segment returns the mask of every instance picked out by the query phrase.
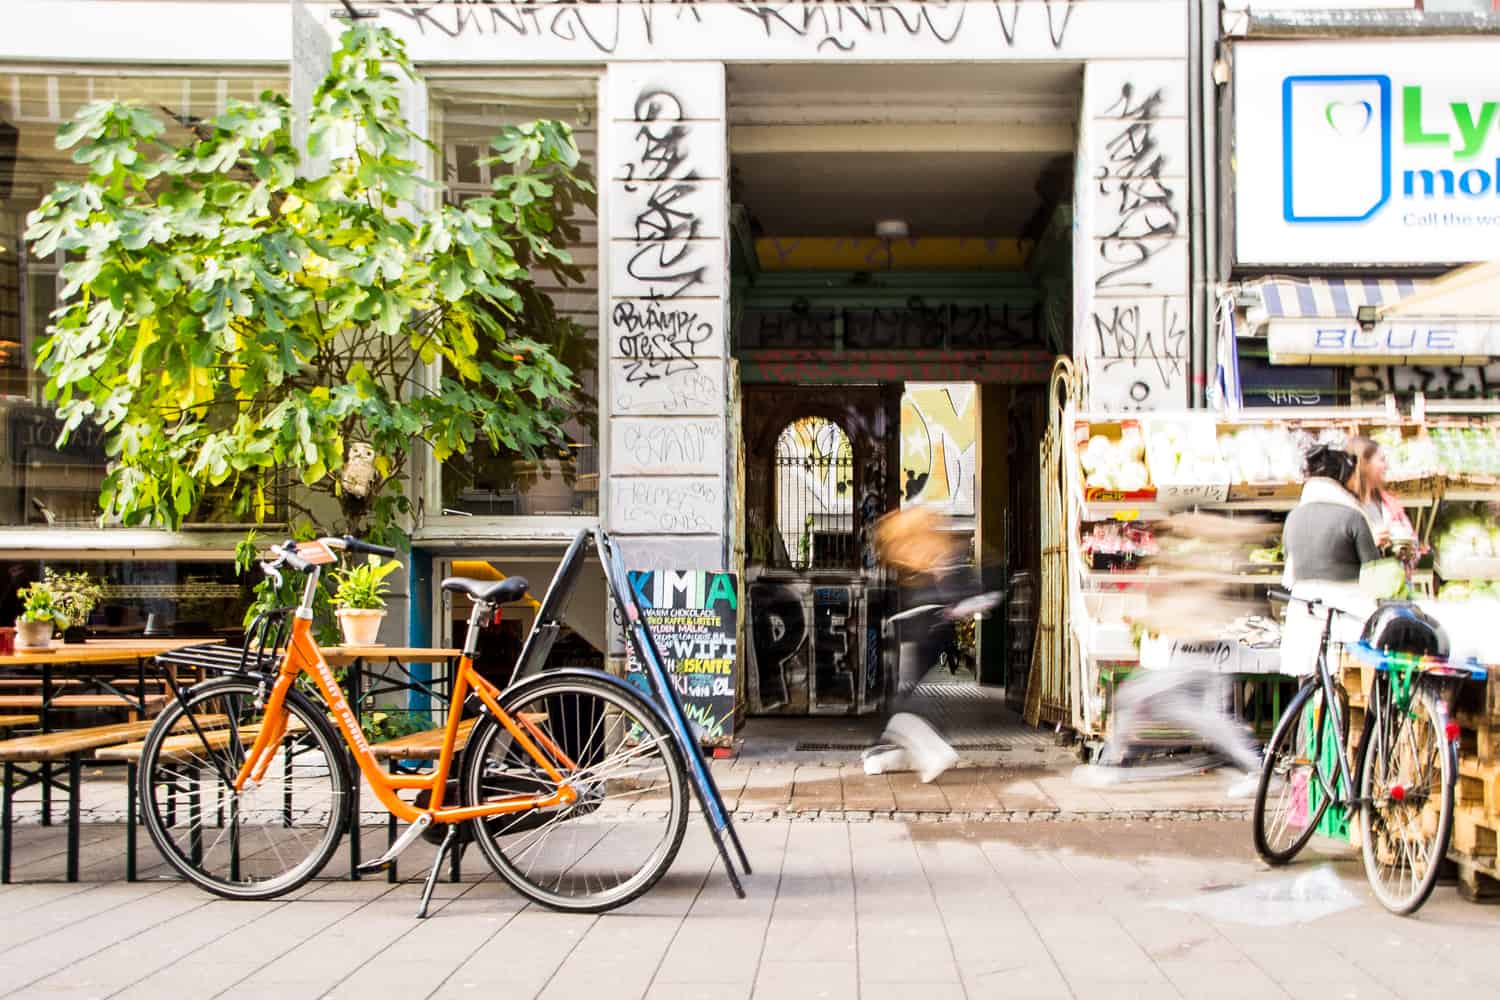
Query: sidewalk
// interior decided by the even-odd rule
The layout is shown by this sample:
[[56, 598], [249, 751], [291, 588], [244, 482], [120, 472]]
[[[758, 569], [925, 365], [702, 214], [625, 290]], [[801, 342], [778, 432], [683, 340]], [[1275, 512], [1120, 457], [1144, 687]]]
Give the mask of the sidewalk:
[[[1070, 777], [1078, 762], [1074, 749], [1056, 744], [1051, 733], [1014, 722], [987, 722], [982, 728], [954, 730], [961, 765], [926, 785], [909, 771], [870, 776], [864, 773], [859, 750], [879, 740], [880, 721], [873, 717], [828, 717], [809, 719], [751, 719], [731, 758], [711, 761], [711, 768], [727, 805], [741, 823], [774, 820], [867, 822], [873, 820], [998, 822], [1237, 819], [1248, 818], [1251, 801], [1227, 799], [1225, 789], [1238, 774], [1225, 771], [1099, 789], [1074, 784]], [[124, 769], [86, 765], [81, 818], [89, 823], [121, 823], [126, 815]], [[16, 819], [21, 825], [39, 822], [40, 789], [33, 787], [16, 796]], [[387, 815], [368, 788], [363, 786], [361, 809], [364, 824], [381, 824]], [[54, 796], [54, 823], [65, 817], [65, 797]]]
[[[428, 845], [418, 843], [402, 864], [407, 882], [318, 880], [281, 901], [245, 904], [219, 899], [173, 879], [120, 883], [120, 829], [102, 826], [89, 829], [85, 884], [20, 884], [0, 888], [0, 994], [37, 1000], [350, 997], [356, 1000], [501, 997], [511, 1000], [1051, 1000], [1106, 998], [1371, 998], [1494, 995], [1497, 910], [1466, 903], [1443, 885], [1416, 918], [1395, 918], [1374, 903], [1352, 852], [1321, 854], [1315, 845], [1289, 869], [1268, 871], [1255, 861], [1245, 823], [808, 823], [781, 821], [746, 823], [741, 832], [756, 872], [746, 879], [747, 900], [735, 900], [701, 825], [692, 826], [674, 868], [650, 894], [621, 911], [601, 916], [563, 915], [529, 906], [473, 859], [460, 883], [439, 882], [432, 919], [413, 920]], [[61, 830], [21, 830], [24, 879], [55, 877]]]

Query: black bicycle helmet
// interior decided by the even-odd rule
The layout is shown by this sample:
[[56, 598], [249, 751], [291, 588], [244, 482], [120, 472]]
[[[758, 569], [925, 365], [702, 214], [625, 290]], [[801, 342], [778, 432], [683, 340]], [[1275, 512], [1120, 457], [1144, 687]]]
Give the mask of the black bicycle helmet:
[[1381, 651], [1448, 658], [1450, 649], [1448, 637], [1440, 624], [1411, 601], [1382, 601], [1376, 611], [1365, 623], [1362, 639], [1366, 645]]

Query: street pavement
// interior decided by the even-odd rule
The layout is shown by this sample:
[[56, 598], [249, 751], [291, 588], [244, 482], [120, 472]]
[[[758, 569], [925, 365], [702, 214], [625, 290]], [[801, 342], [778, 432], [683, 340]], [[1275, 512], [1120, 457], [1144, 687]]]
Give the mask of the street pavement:
[[[402, 859], [406, 882], [318, 880], [290, 898], [263, 904], [219, 900], [147, 868], [147, 882], [123, 884], [122, 828], [104, 822], [85, 826], [84, 883], [33, 882], [0, 888], [0, 995], [27, 997], [351, 997], [541, 997], [547, 1000], [883, 998], [1250, 997], [1343, 998], [1500, 995], [1492, 948], [1500, 911], [1464, 901], [1445, 884], [1415, 919], [1391, 917], [1372, 900], [1353, 855], [1325, 845], [1287, 869], [1267, 870], [1255, 860], [1245, 822], [1207, 820], [990, 822], [823, 819], [809, 816], [742, 821], [741, 830], [755, 868], [745, 901], [734, 898], [701, 825], [694, 824], [675, 867], [653, 892], [624, 910], [601, 916], [559, 915], [524, 903], [471, 859], [460, 883], [440, 882], [434, 916], [414, 920], [425, 843]], [[62, 829], [23, 824], [17, 831], [16, 872], [19, 879], [55, 879], [61, 874]]]

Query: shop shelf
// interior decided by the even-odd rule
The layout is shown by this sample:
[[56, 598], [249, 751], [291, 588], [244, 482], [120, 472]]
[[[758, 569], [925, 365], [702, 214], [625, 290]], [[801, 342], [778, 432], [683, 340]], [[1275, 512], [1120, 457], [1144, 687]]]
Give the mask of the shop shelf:
[[1453, 560], [1443, 560], [1440, 555], [1435, 561], [1434, 569], [1438, 577], [1446, 581], [1482, 580], [1487, 581], [1500, 580], [1500, 557], [1472, 557]]

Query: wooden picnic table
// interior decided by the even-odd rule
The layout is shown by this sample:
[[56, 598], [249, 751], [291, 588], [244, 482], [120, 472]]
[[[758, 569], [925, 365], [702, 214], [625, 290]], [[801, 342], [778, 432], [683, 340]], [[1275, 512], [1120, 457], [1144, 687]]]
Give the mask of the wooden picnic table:
[[[147, 694], [146, 664], [159, 655], [194, 645], [222, 643], [220, 639], [131, 638], [127, 639], [94, 639], [79, 643], [65, 643], [55, 640], [48, 649], [22, 649], [0, 657], [0, 670], [37, 670], [40, 675], [40, 695], [0, 695], [0, 708], [36, 711], [43, 735], [53, 732], [53, 710], [123, 708], [142, 720], [165, 701], [163, 693]], [[93, 668], [131, 664], [135, 665], [134, 696], [115, 683], [118, 677], [105, 677]], [[44, 823], [50, 822], [52, 782], [50, 762], [43, 766], [42, 801]], [[81, 682], [67, 685], [68, 694], [58, 694], [57, 672], [66, 672], [67, 680]], [[77, 693], [80, 687], [95, 688], [96, 694]]]
[[80, 643], [65, 643], [55, 640], [49, 649], [19, 649], [11, 654], [0, 655], [0, 668], [68, 664], [101, 663], [127, 663], [151, 658], [160, 654], [195, 645], [222, 643], [221, 639], [186, 639], [132, 638], [128, 639], [93, 639]]
[[[221, 643], [218, 639], [131, 638], [90, 640], [75, 644], [55, 642], [49, 649], [23, 649], [0, 657], [0, 670], [38, 670], [42, 691], [40, 695], [3, 695], [3, 707], [36, 709], [41, 716], [43, 732], [51, 731], [51, 709], [124, 707], [134, 713], [147, 714], [153, 700], [160, 703], [162, 696], [147, 697], [146, 666], [154, 657], [190, 646]], [[92, 668], [110, 665], [135, 665], [135, 692], [133, 697]], [[77, 693], [81, 686], [96, 689], [94, 694]], [[73, 692], [60, 696], [57, 692], [58, 687], [67, 687]]]

